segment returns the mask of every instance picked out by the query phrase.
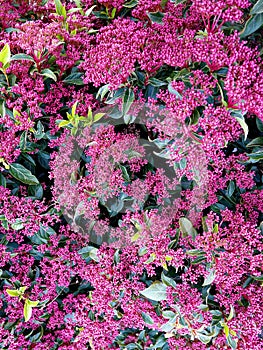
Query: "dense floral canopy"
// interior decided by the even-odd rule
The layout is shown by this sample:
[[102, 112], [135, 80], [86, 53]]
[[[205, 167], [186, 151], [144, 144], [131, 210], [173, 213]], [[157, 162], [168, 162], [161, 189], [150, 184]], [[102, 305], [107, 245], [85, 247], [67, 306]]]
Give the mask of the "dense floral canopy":
[[263, 71], [262, 48], [263, 0], [221, 0], [0, 0], [0, 295], [0, 348], [8, 350], [85, 349], [99, 350], [116, 349], [210, 350], [227, 349], [261, 350], [263, 346], [262, 304], [263, 262], [263, 172]]

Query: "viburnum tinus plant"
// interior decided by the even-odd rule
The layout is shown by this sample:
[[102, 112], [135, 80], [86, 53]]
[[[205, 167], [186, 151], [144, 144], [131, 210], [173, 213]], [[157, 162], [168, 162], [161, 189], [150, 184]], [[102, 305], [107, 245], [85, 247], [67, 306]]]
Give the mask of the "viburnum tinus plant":
[[[0, 169], [0, 304], [0, 347], [5, 350], [88, 349], [172, 349], [233, 349], [260, 350], [263, 346], [262, 309], [263, 257], [263, 198], [262, 194], [263, 126], [263, 72], [262, 47], [263, 1], [231, 0], [96, 0], [0, 0]], [[145, 157], [150, 145], [154, 145], [153, 159]], [[173, 169], [169, 176], [163, 170], [168, 167]]]

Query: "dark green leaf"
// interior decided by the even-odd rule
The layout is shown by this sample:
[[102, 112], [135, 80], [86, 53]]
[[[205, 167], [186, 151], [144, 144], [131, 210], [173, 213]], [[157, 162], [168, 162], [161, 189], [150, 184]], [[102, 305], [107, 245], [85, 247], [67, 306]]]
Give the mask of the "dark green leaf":
[[237, 341], [231, 337], [231, 336], [230, 334], [227, 338], [227, 342], [228, 344], [231, 348], [232, 349], [237, 349]]
[[159, 12], [150, 12], [146, 14], [148, 15], [148, 16], [153, 23], [162, 23], [162, 21], [165, 15], [163, 13]]
[[39, 182], [38, 180], [30, 171], [20, 164], [16, 163], [12, 163], [14, 164], [10, 164], [10, 168], [9, 171], [12, 176], [21, 182], [25, 184], [31, 185], [35, 185], [39, 184]]
[[39, 151], [37, 155], [38, 161], [43, 168], [48, 170], [49, 168], [49, 166], [50, 156], [48, 152], [42, 151], [41, 152]]
[[166, 86], [168, 83], [158, 79], [154, 78], [150, 78], [148, 81], [148, 83], [155, 87], [157, 87]]
[[254, 147], [263, 146], [263, 137], [258, 137], [254, 139], [246, 145], [248, 146], [246, 147]]
[[162, 282], [167, 286], [170, 286], [176, 288], [176, 282], [171, 278], [167, 276], [162, 272], [161, 277]]
[[263, 13], [260, 13], [253, 16], [247, 21], [245, 26], [243, 30], [240, 34], [240, 38], [244, 38], [258, 30], [262, 25], [263, 23]]
[[133, 8], [134, 7], [138, 4], [138, 0], [133, 0], [129, 1], [124, 4], [123, 3], [123, 7], [129, 8]]
[[3, 174], [0, 173], [0, 186], [6, 187], [6, 179], [3, 175]]
[[12, 61], [19, 60], [27, 60], [33, 62], [35, 62], [33, 58], [34, 57], [30, 57], [32, 56], [26, 54], [20, 53], [21, 54], [16, 54], [12, 56], [10, 60]]
[[255, 14], [262, 13], [263, 11], [263, 0], [258, 0], [256, 4], [253, 7], [250, 12], [253, 16]]
[[146, 324], [150, 324], [150, 325], [154, 324], [154, 321], [150, 315], [144, 312], [142, 312], [142, 317], [144, 321]]
[[135, 97], [134, 93], [132, 89], [126, 89], [126, 90], [123, 97], [122, 114], [124, 117], [127, 114], [131, 106], [134, 101]]
[[80, 85], [84, 85], [83, 78], [82, 80], [83, 74], [84, 73], [82, 73], [76, 72], [78, 73], [72, 73], [63, 80], [63, 82], [67, 84]]
[[41, 73], [41, 75], [46, 76], [44, 77], [50, 78], [55, 81], [57, 81], [57, 78], [53, 71], [52, 71], [49, 69], [43, 69]]
[[125, 91], [124, 88], [119, 88], [121, 89], [116, 90], [113, 95], [112, 97], [108, 97], [106, 101], [104, 102], [107, 104], [113, 104], [117, 101], [116, 100], [123, 97]]
[[32, 185], [28, 187], [28, 195], [37, 199], [41, 200], [43, 196], [43, 189], [41, 185], [42, 184], [37, 184], [39, 185]]
[[263, 121], [262, 121], [258, 118], [256, 118], [256, 122], [258, 130], [261, 132], [263, 132]]

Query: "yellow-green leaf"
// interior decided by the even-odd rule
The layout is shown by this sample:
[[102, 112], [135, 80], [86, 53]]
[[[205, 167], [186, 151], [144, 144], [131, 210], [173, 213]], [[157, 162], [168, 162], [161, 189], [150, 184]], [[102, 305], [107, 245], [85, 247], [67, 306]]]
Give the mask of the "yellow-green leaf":
[[93, 120], [95, 122], [99, 121], [105, 114], [106, 113], [96, 113], [98, 114], [94, 115]]
[[136, 241], [140, 238], [140, 233], [138, 232], [134, 234], [131, 238], [131, 242], [135, 242]]
[[10, 296], [13, 297], [17, 297], [21, 295], [19, 291], [17, 290], [6, 289], [6, 293]]
[[25, 322], [29, 321], [30, 317], [31, 319], [32, 313], [32, 308], [30, 304], [29, 305], [29, 301], [30, 300], [26, 299], [24, 305], [24, 314], [23, 312], [24, 316]]
[[11, 54], [9, 44], [7, 43], [0, 52], [0, 61], [3, 65], [3, 67], [4, 69], [6, 65], [10, 62]]

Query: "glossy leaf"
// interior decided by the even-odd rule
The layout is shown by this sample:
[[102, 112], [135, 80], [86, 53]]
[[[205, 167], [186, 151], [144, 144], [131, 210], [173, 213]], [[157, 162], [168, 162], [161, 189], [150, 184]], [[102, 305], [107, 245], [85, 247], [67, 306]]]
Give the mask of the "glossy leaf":
[[8, 43], [4, 45], [4, 46], [0, 52], [0, 61], [2, 64], [4, 68], [5, 68], [8, 63], [9, 63], [11, 56], [10, 48]]
[[167, 287], [163, 283], [156, 281], [147, 288], [139, 293], [143, 295], [143, 296], [154, 301], [158, 301], [165, 300], [166, 298], [166, 291]]
[[247, 21], [243, 30], [240, 34], [240, 37], [243, 38], [247, 37], [247, 36], [252, 34], [256, 31], [262, 26], [263, 22], [263, 13], [259, 13], [254, 16], [253, 16]]
[[164, 14], [160, 12], [150, 12], [147, 14], [150, 19], [153, 23], [157, 23], [161, 24], [164, 17]]
[[55, 74], [49, 69], [43, 69], [41, 75], [46, 76], [44, 77], [50, 78], [55, 81], [57, 81], [57, 78]]
[[184, 217], [179, 219], [180, 230], [181, 230], [183, 237], [187, 237], [188, 235], [192, 237], [194, 239], [196, 237], [197, 233], [192, 224], [190, 220]]
[[12, 56], [10, 60], [12, 61], [19, 60], [25, 60], [33, 62], [35, 62], [32, 56], [26, 54], [20, 53], [21, 54], [16, 54]]
[[28, 185], [35, 185], [39, 184], [39, 182], [37, 178], [27, 169], [22, 165], [18, 163], [12, 163], [14, 164], [10, 164], [10, 168], [9, 171], [12, 176], [21, 182]]
[[263, 0], [258, 0], [254, 6], [252, 8], [250, 12], [252, 15], [262, 13], [263, 11]]
[[133, 90], [129, 88], [129, 89], [126, 90], [123, 97], [122, 114], [124, 117], [127, 114], [131, 106], [134, 101], [135, 97]]

